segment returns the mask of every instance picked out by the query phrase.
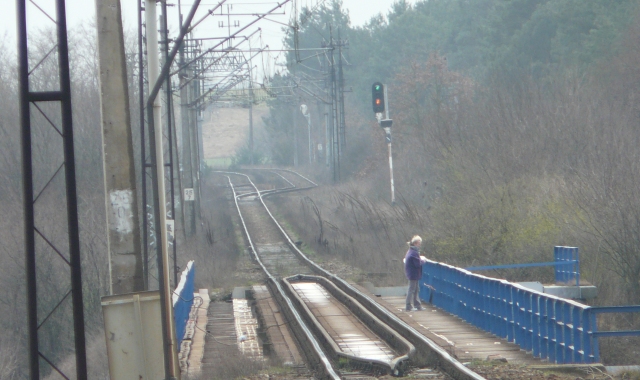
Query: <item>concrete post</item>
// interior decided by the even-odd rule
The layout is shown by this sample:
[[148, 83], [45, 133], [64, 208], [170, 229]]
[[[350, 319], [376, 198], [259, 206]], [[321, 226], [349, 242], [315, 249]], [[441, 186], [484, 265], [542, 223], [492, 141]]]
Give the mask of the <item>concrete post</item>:
[[200, 158], [199, 149], [199, 138], [198, 140], [199, 133], [198, 110], [197, 103], [193, 101], [199, 97], [199, 80], [195, 79], [190, 83], [192, 104], [190, 104], [189, 113], [190, 111], [190, 128], [191, 150], [191, 161], [194, 191], [194, 196], [195, 198], [193, 202], [194, 217], [194, 227], [193, 232], [197, 234], [197, 224], [195, 220], [199, 209], [199, 181], [200, 167], [199, 156]]
[[293, 148], [294, 152], [293, 159], [293, 163], [294, 167], [298, 167], [298, 154], [297, 141], [296, 114], [297, 116], [296, 109], [296, 103], [294, 99], [292, 102], [293, 107], [292, 108], [292, 117], [293, 139]]
[[108, 233], [108, 249], [110, 256], [110, 294], [120, 294], [143, 290], [144, 286], [137, 197], [129, 106], [129, 102], [120, 4], [120, 0], [96, 0], [98, 40], [98, 53], [100, 73], [101, 99], [101, 117], [103, 130], [102, 139]]

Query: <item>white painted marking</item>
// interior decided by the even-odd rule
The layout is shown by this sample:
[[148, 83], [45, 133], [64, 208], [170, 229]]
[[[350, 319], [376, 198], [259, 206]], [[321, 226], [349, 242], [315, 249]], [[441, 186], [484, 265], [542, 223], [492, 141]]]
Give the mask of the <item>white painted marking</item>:
[[184, 200], [187, 201], [194, 201], [195, 199], [194, 189], [192, 188], [185, 188], [184, 191]]
[[110, 229], [118, 234], [120, 238], [120, 242], [124, 240], [125, 236], [132, 233], [132, 225], [133, 213], [132, 208], [133, 196], [131, 190], [115, 190], [110, 193], [110, 207], [111, 205], [110, 214]]
[[174, 239], [174, 229], [175, 223], [174, 225], [174, 220], [170, 219], [166, 219], [167, 235], [167, 241], [169, 244], [170, 245], [173, 243]]

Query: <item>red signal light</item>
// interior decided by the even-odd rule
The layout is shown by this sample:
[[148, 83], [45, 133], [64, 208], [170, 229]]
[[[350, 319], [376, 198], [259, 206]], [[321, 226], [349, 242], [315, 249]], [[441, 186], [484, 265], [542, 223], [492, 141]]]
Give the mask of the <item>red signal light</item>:
[[374, 113], [381, 113], [385, 111], [384, 87], [382, 83], [377, 82], [372, 85], [372, 102]]

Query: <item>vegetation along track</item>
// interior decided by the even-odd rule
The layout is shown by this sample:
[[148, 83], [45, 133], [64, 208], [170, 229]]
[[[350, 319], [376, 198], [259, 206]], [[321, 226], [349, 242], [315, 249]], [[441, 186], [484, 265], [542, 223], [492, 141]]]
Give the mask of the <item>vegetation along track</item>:
[[363, 368], [365, 373], [401, 375], [407, 367], [410, 358], [413, 365], [436, 367], [442, 371], [437, 378], [483, 379], [459, 363], [441, 348], [350, 284], [325, 270], [305, 256], [287, 234], [270, 212], [263, 200], [268, 195], [311, 188], [318, 185], [293, 171], [272, 169], [266, 172], [276, 177], [283, 186], [259, 190], [248, 175], [234, 172], [218, 172], [227, 175], [250, 248], [255, 259], [264, 271], [269, 288], [289, 321], [296, 321], [289, 324], [310, 366], [320, 378], [348, 378], [352, 375], [339, 375], [340, 371], [332, 367], [337, 363], [348, 363], [350, 368]]

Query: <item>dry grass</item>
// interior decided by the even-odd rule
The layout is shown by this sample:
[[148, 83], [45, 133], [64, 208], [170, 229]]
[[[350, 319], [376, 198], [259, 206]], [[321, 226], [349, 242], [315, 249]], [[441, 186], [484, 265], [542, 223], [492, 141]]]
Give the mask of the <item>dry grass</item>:
[[[107, 352], [104, 337], [104, 333], [100, 332], [98, 335], [88, 338], [86, 347], [88, 372], [87, 379], [104, 380], [109, 380], [109, 370]], [[59, 363], [57, 365], [62, 372], [72, 380], [76, 379], [75, 368], [75, 355], [69, 355]], [[60, 379], [60, 375], [55, 371], [42, 378], [45, 380], [55, 380]]]

